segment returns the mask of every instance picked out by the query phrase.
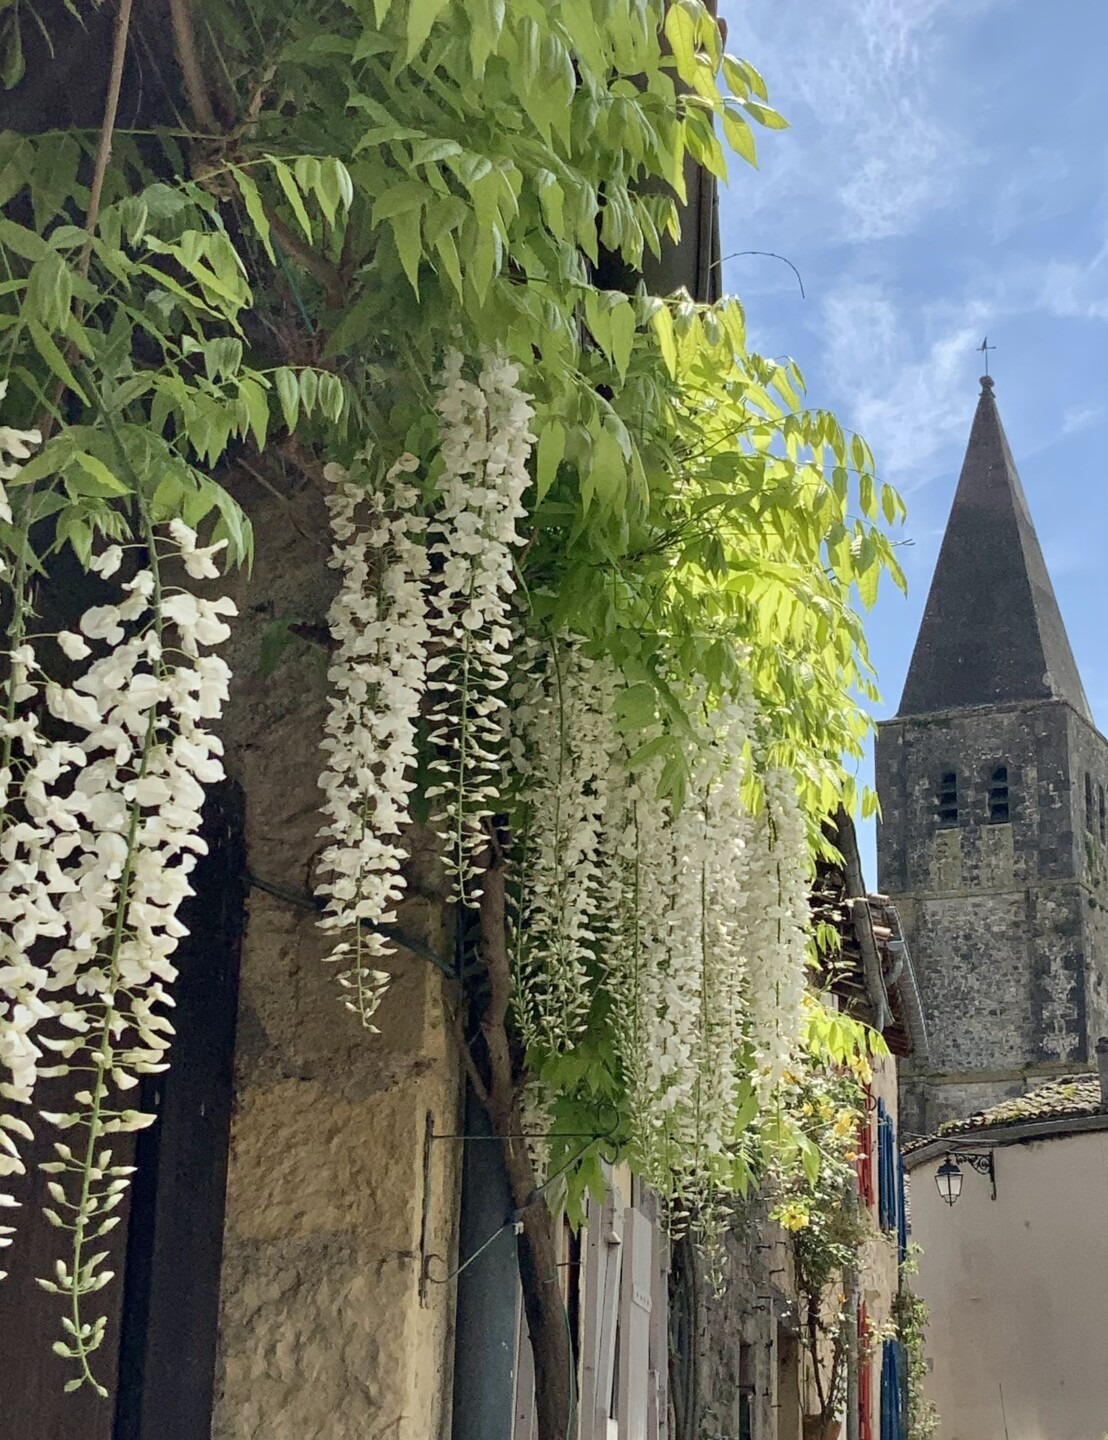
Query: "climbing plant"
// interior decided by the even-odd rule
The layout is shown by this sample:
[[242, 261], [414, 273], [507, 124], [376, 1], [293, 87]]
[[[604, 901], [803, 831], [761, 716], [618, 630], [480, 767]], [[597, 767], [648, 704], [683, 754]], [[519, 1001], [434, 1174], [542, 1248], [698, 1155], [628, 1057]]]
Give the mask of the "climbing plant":
[[[371, 1029], [385, 985], [382, 930], [402, 898], [410, 807], [427, 807], [477, 964], [460, 1023], [469, 1075], [501, 1138], [522, 1229], [519, 1243], [543, 1437], [565, 1434], [566, 1331], [555, 1297], [551, 1215], [520, 1133], [525, 1097], [620, 1147], [676, 1209], [745, 1187], [767, 1153], [800, 1153], [780, 1087], [805, 1033], [806, 884], [823, 817], [845, 799], [868, 722], [856, 698], [873, 695], [857, 602], [872, 604], [882, 572], [902, 579], [883, 526], [901, 513], [863, 441], [805, 402], [798, 368], [748, 352], [740, 303], [654, 295], [640, 277], [679, 234], [690, 164], [724, 178], [723, 140], [752, 162], [754, 127], [782, 128], [754, 66], [724, 53], [719, 25], [697, 0], [312, 0], [295, 8], [253, 0], [169, 0], [172, 43], [119, 0], [101, 125], [0, 135], [0, 365], [5, 379], [0, 538], [7, 603], [0, 1043], [5, 1101], [27, 1107], [43, 1070], [87, 1070], [74, 1112], [33, 1122], [75, 1130], [80, 1144], [56, 1143], [53, 1220], [70, 1240], [49, 1285], [65, 1295], [64, 1349], [87, 1384], [103, 1327], [86, 1300], [110, 1278], [93, 1246], [127, 1185], [109, 1137], [146, 1122], [119, 1098], [139, 1074], [164, 1063], [170, 1029], [163, 1007], [205, 785], [220, 773], [215, 722], [229, 677], [207, 650], [225, 637], [231, 606], [183, 583], [251, 560], [251, 522], [235, 499], [237, 470], [293, 469], [328, 496], [336, 590], [324, 772], [323, 918], [349, 1007]], [[37, 620], [66, 556], [85, 568], [98, 601], [57, 634]], [[19, 1171], [28, 1118], [0, 1116], [4, 1170]], [[857, 1037], [822, 1026], [819, 1045], [845, 1060]], [[579, 1192], [598, 1164], [588, 1146], [571, 1169]], [[2, 74], [19, 82], [16, 25]], [[159, 84], [128, 80], [137, 53]], [[80, 44], [79, 13], [52, 45]]]
[[912, 1280], [918, 1272], [918, 1262], [922, 1247], [911, 1244], [900, 1268], [899, 1288], [893, 1304], [893, 1318], [897, 1337], [904, 1349], [907, 1371], [906, 1382], [906, 1410], [907, 1440], [930, 1440], [938, 1428], [940, 1417], [936, 1406], [925, 1395], [925, 1380], [929, 1367], [926, 1351], [926, 1333], [929, 1316], [927, 1304], [913, 1291]]
[[[868, 1066], [863, 1056], [855, 1056], [851, 1065], [828, 1064], [817, 1051], [805, 1067], [798, 1066], [787, 1078], [795, 1124], [785, 1141], [798, 1147], [800, 1167], [785, 1165], [779, 1172], [780, 1197], [772, 1213], [790, 1235], [797, 1290], [801, 1309], [800, 1322], [818, 1409], [811, 1413], [821, 1433], [840, 1415], [846, 1390], [849, 1347], [849, 1307], [855, 1302], [851, 1277], [859, 1268], [861, 1247], [872, 1231], [856, 1193], [855, 1159], [865, 1112], [865, 1095], [860, 1081], [868, 1076]], [[812, 1002], [812, 1023], [828, 1024]]]

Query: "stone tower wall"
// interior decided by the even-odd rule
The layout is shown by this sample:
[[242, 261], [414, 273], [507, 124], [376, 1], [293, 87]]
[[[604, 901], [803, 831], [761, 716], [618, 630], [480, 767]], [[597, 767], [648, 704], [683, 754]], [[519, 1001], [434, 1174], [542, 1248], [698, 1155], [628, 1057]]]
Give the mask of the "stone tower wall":
[[[1108, 1026], [1108, 848], [1099, 837], [1099, 785], [1108, 789], [1108, 744], [1063, 701], [961, 709], [941, 715], [899, 718], [881, 725], [877, 747], [877, 781], [883, 812], [878, 841], [880, 887], [898, 902], [915, 964], [931, 1041], [930, 1071], [905, 1067], [903, 1103], [907, 1128], [925, 1134], [937, 1124], [1020, 1092], [1045, 1075], [1086, 1066], [1095, 1037]], [[994, 769], [1007, 766], [1009, 818], [1003, 823], [989, 817], [989, 788]], [[938, 802], [941, 775], [953, 771], [958, 776], [958, 823], [942, 824]], [[1085, 771], [1093, 772], [1093, 833], [1085, 828]]]

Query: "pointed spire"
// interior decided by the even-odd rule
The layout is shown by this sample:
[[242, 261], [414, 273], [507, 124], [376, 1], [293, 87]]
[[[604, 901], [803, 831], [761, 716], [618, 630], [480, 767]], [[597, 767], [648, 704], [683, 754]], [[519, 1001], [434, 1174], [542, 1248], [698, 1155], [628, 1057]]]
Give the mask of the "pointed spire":
[[1091, 723], [1092, 718], [994, 398], [992, 377], [981, 377], [982, 388], [961, 473], [898, 711], [901, 716], [1006, 702], [1054, 698], [1066, 701]]

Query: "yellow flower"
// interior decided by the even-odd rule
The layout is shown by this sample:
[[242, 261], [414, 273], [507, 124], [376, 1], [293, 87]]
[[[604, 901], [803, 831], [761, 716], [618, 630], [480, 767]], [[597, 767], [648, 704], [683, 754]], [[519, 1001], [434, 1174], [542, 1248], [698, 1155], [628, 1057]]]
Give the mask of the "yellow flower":
[[794, 1232], [807, 1228], [810, 1223], [810, 1216], [808, 1210], [798, 1202], [788, 1202], [780, 1207], [775, 1214], [774, 1218], [787, 1230]]
[[850, 1057], [849, 1066], [856, 1077], [864, 1083], [869, 1083], [872, 1079], [872, 1069], [867, 1057], [856, 1054]]

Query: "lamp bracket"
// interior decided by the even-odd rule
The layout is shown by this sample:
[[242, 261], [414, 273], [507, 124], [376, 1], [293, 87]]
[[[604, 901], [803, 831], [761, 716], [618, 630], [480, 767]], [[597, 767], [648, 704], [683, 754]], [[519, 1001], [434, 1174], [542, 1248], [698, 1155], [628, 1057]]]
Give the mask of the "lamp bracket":
[[988, 1177], [991, 1187], [991, 1198], [994, 1202], [997, 1198], [996, 1180], [993, 1149], [982, 1152], [972, 1152], [957, 1150], [950, 1151], [947, 1158], [959, 1162], [963, 1162], [979, 1173]]

